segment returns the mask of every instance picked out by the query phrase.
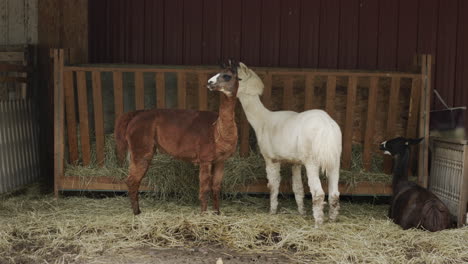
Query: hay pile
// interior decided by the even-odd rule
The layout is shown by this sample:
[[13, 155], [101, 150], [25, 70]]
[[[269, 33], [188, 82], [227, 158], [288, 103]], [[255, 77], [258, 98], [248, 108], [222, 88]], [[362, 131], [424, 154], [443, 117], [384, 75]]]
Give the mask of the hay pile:
[[[198, 192], [198, 167], [188, 163], [174, 159], [167, 155], [158, 153], [154, 156], [150, 167], [143, 181], [158, 192], [155, 194], [164, 199], [168, 196], [175, 197], [182, 200], [191, 200], [196, 199]], [[225, 173], [223, 181], [223, 192], [234, 196], [238, 194], [238, 186], [246, 186], [261, 179], [266, 179], [265, 162], [258, 150], [251, 151], [248, 157], [242, 158], [237, 151], [225, 164]], [[126, 178], [128, 171], [128, 163], [122, 167], [118, 165], [114, 150], [115, 143], [113, 135], [107, 135], [105, 141], [105, 161], [103, 167], [98, 166], [96, 162], [96, 154], [93, 150], [91, 154], [91, 163], [89, 166], [73, 165], [67, 164], [65, 170], [65, 176], [79, 176], [88, 179], [94, 177], [106, 176], [121, 180]], [[358, 145], [354, 145], [352, 149], [352, 166], [350, 171], [341, 170], [340, 182], [353, 186], [357, 183], [362, 181], [391, 183], [391, 176], [386, 174], [382, 173], [382, 156], [376, 156], [372, 158], [372, 167], [370, 172], [365, 172], [362, 168], [362, 147]], [[290, 166], [286, 165], [282, 167], [281, 176], [288, 181], [291, 177], [291, 171]], [[305, 169], [303, 167], [303, 179], [306, 185]], [[323, 174], [321, 179], [325, 179]], [[94, 150], [95, 146], [90, 147]]]
[[280, 214], [272, 216], [268, 214], [268, 199], [249, 197], [222, 203], [222, 216], [209, 213], [201, 216], [198, 203], [163, 202], [148, 198], [142, 199], [142, 214], [136, 217], [132, 215], [127, 197], [119, 197], [99, 199], [72, 197], [55, 200], [51, 197], [28, 195], [1, 199], [0, 212], [0, 263], [92, 263], [92, 259], [104, 255], [117, 255], [130, 249], [145, 247], [156, 248], [193, 247], [220, 247], [245, 253], [272, 253], [284, 255], [297, 262], [331, 263], [468, 263], [468, 227], [433, 233], [416, 230], [403, 231], [385, 217], [387, 205], [355, 204], [344, 201], [338, 223], [327, 223], [319, 229], [314, 229], [310, 209], [311, 200], [306, 200], [308, 212], [306, 217], [296, 214], [296, 206], [292, 200], [280, 200]]

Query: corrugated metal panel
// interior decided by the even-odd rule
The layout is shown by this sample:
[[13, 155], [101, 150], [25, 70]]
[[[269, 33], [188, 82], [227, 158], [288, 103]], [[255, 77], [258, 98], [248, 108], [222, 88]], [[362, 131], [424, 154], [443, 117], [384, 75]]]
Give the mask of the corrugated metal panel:
[[8, 192], [38, 180], [40, 172], [38, 131], [38, 126], [35, 120], [32, 104], [30, 100], [16, 100], [14, 101], [0, 101], [0, 193]]

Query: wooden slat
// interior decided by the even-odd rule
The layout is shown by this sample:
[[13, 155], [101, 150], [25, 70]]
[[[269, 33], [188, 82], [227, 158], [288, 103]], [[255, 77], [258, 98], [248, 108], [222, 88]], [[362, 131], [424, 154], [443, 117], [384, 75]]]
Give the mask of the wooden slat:
[[15, 61], [23, 61], [24, 59], [24, 52], [0, 52], [0, 61], [8, 61], [6, 62]]
[[250, 149], [249, 144], [249, 134], [250, 126], [248, 121], [244, 112], [243, 112], [241, 117], [240, 128], [240, 153], [241, 157], [247, 157], [249, 154]]
[[[417, 125], [419, 109], [419, 106], [421, 94], [421, 79], [419, 78], [415, 78], [417, 79], [412, 79], [412, 84], [411, 91], [409, 108], [408, 121], [406, 135], [406, 137], [411, 138], [412, 138], [416, 137], [417, 133]], [[416, 154], [412, 156], [416, 157]]]
[[266, 74], [265, 75], [263, 80], [264, 84], [264, 90], [261, 99], [265, 107], [271, 110], [271, 98], [272, 80], [272, 75], [268, 73]]
[[90, 144], [89, 131], [88, 108], [87, 92], [86, 85], [86, 77], [85, 72], [81, 71], [76, 72], [77, 81], [78, 101], [79, 117], [80, 133], [81, 141], [82, 155], [83, 165], [87, 166], [90, 164], [91, 156]]
[[181, 109], [185, 109], [186, 107], [186, 73], [184, 72], [179, 72], [177, 75], [177, 85], [178, 89], [177, 93], [178, 99], [178, 108]]
[[77, 131], [76, 125], [77, 123], [76, 119], [75, 104], [74, 91], [73, 76], [73, 72], [64, 72], [64, 84], [65, 100], [66, 116], [67, 130], [69, 157], [69, 164], [76, 164], [79, 158], [78, 154]]
[[158, 72], [160, 73], [156, 73], [156, 104], [157, 108], [165, 108], [165, 76], [164, 72]]
[[369, 170], [371, 165], [371, 156], [373, 140], [374, 133], [375, 127], [376, 107], [377, 101], [377, 93], [378, 77], [370, 77], [370, 83], [368, 101], [367, 117], [365, 135], [364, 141], [363, 160], [363, 166], [365, 170]]
[[[398, 110], [399, 106], [398, 102], [400, 86], [400, 78], [394, 76], [391, 80], [390, 94], [386, 128], [385, 135], [385, 139], [383, 140], [388, 140], [393, 138], [397, 135], [395, 133], [396, 123], [396, 118], [398, 115]], [[392, 166], [392, 157], [388, 155], [384, 155], [384, 172], [390, 175]]]
[[123, 87], [122, 72], [113, 72], [113, 76], [114, 96], [115, 118], [116, 122], [123, 113], [124, 109], [123, 102]]
[[198, 77], [198, 110], [207, 110], [208, 106], [207, 95], [207, 75], [199, 72]]
[[419, 184], [426, 188], [428, 183], [428, 157], [429, 135], [430, 102], [431, 92], [432, 91], [431, 84], [431, 77], [432, 59], [431, 55], [422, 55], [422, 71], [421, 75], [422, 81], [421, 91], [422, 99], [420, 105], [419, 133], [419, 137], [424, 137], [424, 139], [419, 145], [418, 173], [418, 180]]
[[353, 132], [354, 110], [356, 101], [357, 83], [357, 77], [353, 76], [348, 79], [347, 99], [346, 108], [346, 118], [344, 131], [343, 138], [343, 145], [342, 160], [343, 162], [342, 167], [346, 169], [350, 169], [351, 167], [352, 144]]
[[315, 94], [315, 86], [314, 88], [315, 75], [313, 74], [308, 74], [306, 75], [305, 92], [305, 101], [304, 110], [314, 109], [313, 108], [313, 102]]
[[27, 72], [31, 71], [31, 68], [27, 66], [23, 65], [13, 64], [1, 64], [0, 62], [0, 72]]
[[52, 51], [53, 55], [53, 59], [54, 63], [53, 67], [54, 81], [54, 192], [56, 199], [58, 196], [58, 192], [59, 178], [63, 177], [64, 169], [64, 106], [63, 75], [64, 53], [62, 49], [59, 50], [55, 49]]
[[96, 147], [96, 160], [99, 166], [104, 166], [104, 147], [105, 143], [104, 134], [104, 121], [103, 119], [104, 115], [103, 110], [102, 93], [101, 72], [92, 72], [93, 105], [94, 107], [95, 125]]
[[27, 83], [28, 81], [29, 80], [25, 77], [7, 76], [0, 76], [0, 83]]
[[286, 110], [294, 110], [293, 107], [293, 101], [292, 103], [293, 95], [293, 81], [294, 81], [292, 77], [288, 77], [285, 81], [283, 91], [283, 109]]
[[143, 73], [141, 72], [135, 72], [135, 100], [136, 110], [139, 110], [144, 109], [144, 86]]
[[327, 83], [326, 102], [326, 112], [333, 118], [335, 118], [335, 109], [336, 89], [336, 76], [328, 76]]

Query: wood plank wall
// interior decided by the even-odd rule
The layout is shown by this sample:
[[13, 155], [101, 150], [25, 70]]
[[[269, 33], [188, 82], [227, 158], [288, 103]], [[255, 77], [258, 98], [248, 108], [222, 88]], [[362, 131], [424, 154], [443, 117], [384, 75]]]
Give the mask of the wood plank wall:
[[[397, 0], [393, 1], [361, 0], [312, 0], [308, 1], [292, 0], [245, 0], [236, 2], [230, 1], [199, 0], [195, 1], [174, 0], [103, 0], [90, 2], [89, 33], [89, 46], [90, 62], [105, 63], [136, 63], [189, 65], [216, 64], [220, 58], [234, 57], [239, 58], [250, 66], [277, 67], [303, 67], [345, 69], [370, 69], [406, 71], [414, 69], [414, 54], [433, 54], [435, 63], [432, 86], [438, 90], [450, 106], [468, 105], [468, 93], [466, 87], [468, 83], [468, 15], [468, 4], [466, 0]], [[443, 106], [434, 99], [432, 108], [439, 109]]]
[[0, 45], [10, 45], [37, 44], [38, 40], [38, 0], [0, 0]]

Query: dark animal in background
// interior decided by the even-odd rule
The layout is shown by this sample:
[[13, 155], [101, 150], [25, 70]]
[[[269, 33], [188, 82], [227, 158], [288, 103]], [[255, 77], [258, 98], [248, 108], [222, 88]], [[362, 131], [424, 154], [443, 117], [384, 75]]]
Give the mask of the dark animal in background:
[[126, 181], [133, 211], [135, 215], [140, 213], [138, 198], [138, 190], [142, 179], [146, 173], [156, 149], [179, 159], [199, 165], [199, 179], [200, 183], [199, 198], [201, 202], [201, 212], [206, 211], [209, 193], [213, 192], [213, 209], [219, 214], [219, 199], [224, 170], [224, 162], [235, 152], [238, 139], [238, 135], [235, 120], [235, 107], [237, 99], [238, 80], [237, 73], [238, 63], [229, 61], [229, 65], [223, 64], [221, 72], [209, 80], [208, 89], [221, 92], [220, 99], [219, 113], [208, 111], [182, 110], [176, 109], [160, 109], [142, 110], [126, 113], [118, 119], [115, 126], [116, 151], [121, 163], [128, 151], [130, 155], [129, 175]]
[[398, 137], [381, 143], [379, 148], [386, 154], [392, 155], [394, 157], [392, 186], [393, 192], [392, 200], [389, 212], [389, 216], [393, 221], [404, 229], [415, 228], [419, 228], [431, 231], [437, 231], [449, 228], [451, 224], [450, 214], [448, 209], [441, 200], [436, 197], [433, 193], [413, 182], [408, 181], [407, 167], [410, 156], [410, 146], [420, 143], [422, 139], [407, 139], [402, 137]]

